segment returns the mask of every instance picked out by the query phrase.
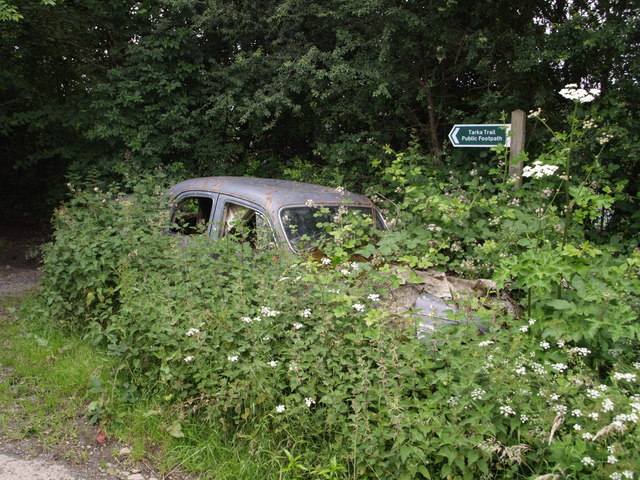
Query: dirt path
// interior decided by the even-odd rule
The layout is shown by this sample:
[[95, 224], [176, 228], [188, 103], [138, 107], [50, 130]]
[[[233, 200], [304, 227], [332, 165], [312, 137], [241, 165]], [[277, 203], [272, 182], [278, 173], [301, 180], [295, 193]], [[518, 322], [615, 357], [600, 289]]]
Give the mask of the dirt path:
[[[129, 452], [123, 446], [114, 444], [97, 444], [96, 439], [97, 433], [93, 427], [81, 425], [79, 438], [64, 445], [44, 446], [39, 439], [30, 437], [17, 441], [0, 429], [0, 480], [157, 480], [156, 476], [147, 469], [143, 471], [130, 467], [126, 460]], [[0, 235], [0, 315], [6, 320], [10, 316], [2, 307], [2, 300], [10, 296], [19, 296], [29, 289], [36, 288], [41, 275], [38, 270], [37, 255], [37, 247], [46, 237], [38, 227], [24, 223], [1, 220]], [[0, 364], [0, 384], [11, 381], [12, 369]], [[15, 408], [15, 405], [0, 405], [0, 409]], [[73, 457], [76, 461], [64, 459]]]

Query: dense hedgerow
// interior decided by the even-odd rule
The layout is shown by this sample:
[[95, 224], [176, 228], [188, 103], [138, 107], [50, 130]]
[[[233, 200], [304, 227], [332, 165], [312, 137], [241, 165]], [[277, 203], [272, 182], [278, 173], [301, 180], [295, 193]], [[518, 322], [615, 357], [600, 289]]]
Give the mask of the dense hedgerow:
[[[533, 295], [526, 318], [516, 318], [488, 309], [476, 300], [469, 313], [486, 321], [491, 333], [480, 336], [471, 322], [440, 329], [436, 335], [420, 339], [411, 321], [388, 314], [383, 306], [391, 285], [398, 282], [385, 262], [384, 252], [397, 238], [397, 232], [371, 239], [365, 246], [347, 231], [332, 231], [339, 244], [325, 246], [324, 257], [309, 260], [275, 250], [257, 250], [229, 239], [214, 243], [193, 236], [187, 242], [163, 234], [167, 216], [160, 187], [143, 181], [131, 198], [94, 190], [79, 192], [56, 216], [56, 243], [48, 248], [45, 259], [45, 278], [39, 306], [33, 313], [84, 331], [125, 364], [114, 386], [125, 391], [132, 383], [152, 395], [162, 396], [179, 414], [168, 423], [195, 421], [250, 439], [257, 430], [270, 432], [270, 448], [288, 450], [305, 469], [282, 468], [289, 477], [321, 471], [334, 478], [537, 478], [634, 478], [640, 409], [637, 308], [639, 258], [635, 256], [616, 258], [606, 251], [584, 245], [572, 248], [545, 245], [504, 258], [496, 278]], [[109, 414], [108, 395], [92, 405], [93, 413]], [[558, 273], [565, 279], [559, 296], [553, 279]], [[334, 467], [322, 470], [334, 456]]]

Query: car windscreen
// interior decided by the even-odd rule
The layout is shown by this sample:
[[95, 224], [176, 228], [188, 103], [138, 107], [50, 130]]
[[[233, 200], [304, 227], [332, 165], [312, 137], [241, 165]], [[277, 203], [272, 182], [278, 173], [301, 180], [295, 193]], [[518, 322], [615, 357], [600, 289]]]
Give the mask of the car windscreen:
[[284, 208], [279, 214], [288, 240], [292, 247], [297, 250], [321, 238], [326, 231], [324, 224], [331, 223], [342, 224], [349, 219], [351, 215], [361, 215], [372, 220], [372, 225], [379, 230], [385, 230], [384, 223], [377, 210], [373, 216], [372, 207], [336, 205], [323, 205], [319, 207], [310, 207], [304, 206]]

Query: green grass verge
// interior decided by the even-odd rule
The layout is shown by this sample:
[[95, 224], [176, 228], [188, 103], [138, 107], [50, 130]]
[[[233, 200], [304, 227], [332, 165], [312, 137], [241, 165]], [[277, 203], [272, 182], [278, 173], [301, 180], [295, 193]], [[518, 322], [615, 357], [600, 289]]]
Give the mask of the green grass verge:
[[51, 325], [26, 323], [19, 315], [20, 297], [11, 297], [0, 300], [0, 307], [6, 314], [0, 316], [0, 331], [4, 332], [0, 344], [0, 436], [14, 440], [36, 439], [46, 448], [78, 440], [86, 429], [87, 407], [100, 395], [90, 392], [91, 379], [99, 378], [104, 389], [99, 404], [106, 405], [105, 412], [108, 420], [105, 426], [110, 437], [132, 446], [131, 458], [135, 460], [144, 458], [153, 462], [162, 475], [178, 470], [196, 473], [199, 478], [234, 479], [268, 479], [291, 478], [282, 469], [282, 453], [271, 452], [268, 432], [258, 432], [251, 438], [240, 438], [220, 435], [214, 424], [180, 421], [183, 437], [175, 438], [166, 429], [176, 421], [176, 413], [159, 394], [149, 395], [143, 392], [135, 402], [121, 400], [121, 392], [112, 392], [110, 382], [118, 368], [116, 360], [102, 349], [92, 345], [79, 334], [71, 334]]

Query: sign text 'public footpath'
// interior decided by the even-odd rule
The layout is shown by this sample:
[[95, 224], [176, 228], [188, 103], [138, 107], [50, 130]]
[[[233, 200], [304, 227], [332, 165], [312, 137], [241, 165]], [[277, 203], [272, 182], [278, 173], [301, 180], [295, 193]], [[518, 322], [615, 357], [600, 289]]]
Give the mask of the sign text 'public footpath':
[[503, 144], [508, 148], [510, 145], [510, 136], [511, 124], [460, 124], [454, 125], [449, 134], [449, 138], [454, 147], [483, 147], [487, 148]]

